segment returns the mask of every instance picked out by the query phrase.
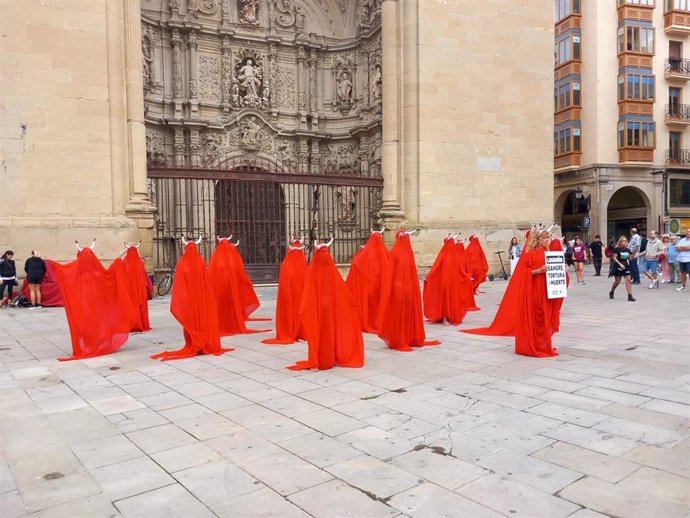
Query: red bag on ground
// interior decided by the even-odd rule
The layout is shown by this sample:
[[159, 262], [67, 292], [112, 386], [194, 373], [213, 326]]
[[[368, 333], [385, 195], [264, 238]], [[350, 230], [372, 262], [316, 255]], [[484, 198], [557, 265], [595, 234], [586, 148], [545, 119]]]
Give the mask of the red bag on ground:
[[79, 252], [75, 261], [64, 265], [53, 262], [64, 305], [70, 331], [72, 346], [72, 357], [58, 359], [62, 361], [89, 358], [110, 354], [118, 350], [128, 339], [130, 331], [137, 318], [137, 312], [130, 299], [127, 281], [122, 261], [118, 258], [106, 270], [90, 248], [85, 248]]
[[[56, 262], [48, 259], [43, 259], [46, 266], [46, 273], [40, 286], [41, 296], [41, 305], [45, 307], [55, 307], [64, 306], [55, 270]], [[28, 300], [30, 300], [30, 293], [26, 277], [23, 281], [20, 293]]]
[[261, 340], [264, 344], [282, 345], [291, 344], [306, 337], [301, 321], [300, 312], [307, 268], [306, 258], [304, 254], [304, 247], [300, 240], [294, 240], [288, 248], [287, 254], [280, 267], [276, 309], [276, 338]]
[[214, 292], [204, 260], [198, 252], [197, 246], [193, 241], [186, 244], [184, 253], [177, 263], [175, 270], [175, 280], [172, 293], [170, 307], [171, 313], [182, 326], [185, 343], [182, 349], [175, 351], [166, 351], [150, 357], [154, 359], [171, 360], [193, 357], [202, 354], [220, 355], [234, 349], [221, 347], [218, 314]]
[[480, 284], [485, 283], [489, 269], [487, 259], [479, 241], [479, 238], [475, 236], [470, 236], [470, 242], [466, 248], [469, 267], [472, 278], [473, 288], [474, 292], [477, 293]]
[[317, 369], [322, 370], [329, 369], [335, 366], [357, 368], [364, 365], [364, 349], [361, 326], [355, 303], [330, 254], [327, 245], [323, 244], [317, 246], [306, 273], [305, 284], [300, 312], [308, 343], [308, 360], [299, 362], [287, 368], [294, 370]]
[[390, 253], [388, 269], [383, 281], [377, 321], [377, 334], [390, 348], [402, 351], [412, 351], [411, 346], [439, 345], [440, 341], [426, 341], [422, 310], [422, 301], [417, 270], [408, 232], [398, 231], [395, 243]]
[[465, 284], [461, 274], [458, 252], [455, 241], [452, 237], [447, 237], [442, 248], [439, 252], [433, 265], [424, 281], [423, 300], [424, 304], [423, 308], [425, 317], [432, 322], [441, 322], [446, 321], [452, 325], [460, 325], [468, 310], [467, 304], [466, 289], [472, 290], [471, 283]]
[[251, 282], [246, 274], [242, 263], [237, 262], [239, 255], [234, 245], [230, 243], [228, 239], [221, 239], [211, 256], [208, 270], [210, 281], [215, 297], [219, 325], [220, 335], [225, 336], [237, 334], [246, 334], [269, 331], [248, 329], [245, 324], [249, 313], [255, 310], [259, 304]]
[[355, 300], [362, 325], [363, 331], [369, 333], [376, 333], [376, 319], [378, 313], [382, 282], [388, 265], [389, 253], [384, 244], [381, 231], [372, 231], [367, 243], [355, 255], [352, 260], [351, 265], [346, 281], [347, 286]]
[[149, 321], [148, 308], [148, 297], [147, 280], [150, 280], [146, 272], [144, 262], [140, 256], [137, 247], [133, 245], [128, 247], [126, 254], [123, 260], [123, 264], [128, 285], [129, 296], [136, 310], [137, 318], [131, 330], [133, 332], [140, 332], [147, 331], [151, 329]]

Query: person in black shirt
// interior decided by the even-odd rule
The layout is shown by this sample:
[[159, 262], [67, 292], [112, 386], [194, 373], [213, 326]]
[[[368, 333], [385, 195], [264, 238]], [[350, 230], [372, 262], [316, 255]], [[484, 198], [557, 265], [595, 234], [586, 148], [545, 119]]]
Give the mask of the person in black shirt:
[[618, 241], [612, 255], [613, 264], [612, 273], [615, 279], [613, 284], [609, 293], [609, 298], [614, 300], [614, 293], [621, 281], [622, 276], [625, 280], [626, 289], [628, 296], [628, 301], [633, 302], [635, 301], [632, 295], [632, 284], [631, 277], [630, 262], [633, 258], [633, 254], [628, 247], [628, 241], [626, 237], [622, 236]]
[[[15, 263], [13, 259], [14, 254], [12, 250], [7, 250], [2, 256], [0, 262], [0, 279], [2, 280], [2, 284], [0, 287], [0, 298], [2, 298], [2, 305], [5, 306], [11, 302], [13, 298], [13, 287], [17, 284], [16, 279], [16, 272]], [[7, 289], [7, 298], [3, 297]]]
[[27, 279], [32, 307], [41, 307], [41, 284], [45, 275], [47, 270], [45, 262], [41, 258], [38, 250], [33, 249], [31, 253], [31, 257], [26, 260], [24, 269], [27, 275]]
[[599, 235], [596, 235], [594, 241], [589, 244], [590, 252], [595, 269], [595, 276], [601, 276], [601, 270], [603, 254], [602, 255], [603, 248], [603, 244]]

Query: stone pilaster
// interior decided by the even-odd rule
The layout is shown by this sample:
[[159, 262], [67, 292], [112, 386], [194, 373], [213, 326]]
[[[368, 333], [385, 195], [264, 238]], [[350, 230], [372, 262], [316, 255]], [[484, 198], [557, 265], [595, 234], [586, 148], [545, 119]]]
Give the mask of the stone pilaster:
[[198, 108], [199, 104], [198, 97], [198, 60], [197, 55], [198, 43], [197, 36], [195, 31], [190, 31], [188, 36], [189, 58], [189, 100], [190, 118], [198, 118]]

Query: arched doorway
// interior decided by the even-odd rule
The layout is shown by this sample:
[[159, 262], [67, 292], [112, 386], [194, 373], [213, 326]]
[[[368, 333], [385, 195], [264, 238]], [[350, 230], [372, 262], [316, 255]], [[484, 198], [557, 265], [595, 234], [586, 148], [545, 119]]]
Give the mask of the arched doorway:
[[629, 235], [631, 227], [637, 228], [640, 233], [646, 234], [648, 223], [647, 219], [649, 207], [649, 204], [643, 192], [633, 186], [626, 186], [615, 192], [609, 201], [607, 208], [607, 220], [608, 222], [607, 233], [610, 238], [616, 238], [622, 235]]
[[273, 182], [257, 181], [219, 180], [215, 187], [215, 235], [224, 237], [233, 234], [241, 240], [242, 254], [246, 269], [253, 281], [273, 281], [277, 279], [279, 266], [284, 256], [286, 245], [285, 201], [280, 184]]
[[589, 229], [586, 225], [586, 221], [589, 217], [591, 206], [591, 197], [580, 190], [565, 191], [559, 198], [559, 201], [556, 205], [556, 212], [555, 217], [556, 223], [560, 224], [563, 235], [570, 239], [579, 234], [586, 240], [588, 239], [587, 233]]

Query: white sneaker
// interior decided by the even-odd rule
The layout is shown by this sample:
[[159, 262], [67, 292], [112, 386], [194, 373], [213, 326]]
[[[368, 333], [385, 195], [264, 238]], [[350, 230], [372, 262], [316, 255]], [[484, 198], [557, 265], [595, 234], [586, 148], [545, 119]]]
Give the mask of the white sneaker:
[[685, 286], [681, 286], [675, 289], [677, 290], [675, 291], [679, 292], [686, 291], [686, 287]]
[[648, 289], [653, 289], [655, 286], [655, 282], [653, 281], [649, 283]]

